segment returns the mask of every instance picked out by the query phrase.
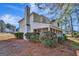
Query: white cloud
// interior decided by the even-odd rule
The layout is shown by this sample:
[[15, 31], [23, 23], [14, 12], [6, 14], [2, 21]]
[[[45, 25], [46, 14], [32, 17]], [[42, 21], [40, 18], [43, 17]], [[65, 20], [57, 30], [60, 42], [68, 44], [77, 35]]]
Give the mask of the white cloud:
[[25, 11], [23, 9], [15, 6], [6, 4], [6, 7], [11, 9], [16, 10], [21, 12]]
[[44, 10], [38, 8], [35, 4], [36, 3], [32, 3], [30, 4], [31, 6], [31, 12], [35, 12], [41, 15], [47, 16], [49, 19], [50, 17], [49, 18], [50, 14], [48, 17], [48, 12], [51, 10], [48, 8]]
[[15, 16], [10, 14], [7, 14], [0, 16], [0, 19], [4, 21], [6, 24], [9, 23], [16, 26], [17, 28], [18, 24], [18, 21], [22, 18], [19, 16]]
[[38, 13], [39, 11], [38, 7], [33, 3], [29, 4], [31, 5], [31, 12], [35, 12]]

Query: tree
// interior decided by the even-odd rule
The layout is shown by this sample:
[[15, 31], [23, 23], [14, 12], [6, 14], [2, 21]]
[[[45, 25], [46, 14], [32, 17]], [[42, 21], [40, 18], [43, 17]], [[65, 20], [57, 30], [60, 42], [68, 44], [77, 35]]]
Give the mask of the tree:
[[[73, 22], [73, 20], [76, 20], [76, 19], [73, 19], [73, 16], [72, 15], [74, 12], [76, 15], [73, 15], [77, 17], [77, 20], [78, 20], [78, 25], [76, 25], [77, 27], [79, 27], [78, 25], [79, 25], [79, 4], [77, 3], [72, 4], [72, 3], [55, 3], [53, 4], [53, 3], [48, 3], [47, 4], [45, 3], [45, 4], [39, 3], [39, 4], [34, 4], [37, 5], [37, 6], [40, 10], [44, 10], [45, 11], [47, 9], [49, 10], [48, 12], [47, 15], [49, 15], [49, 14], [52, 15], [53, 13], [54, 17], [53, 16], [51, 17], [53, 19], [55, 18], [58, 21], [59, 27], [62, 29], [63, 26], [66, 28], [67, 28], [67, 31], [70, 30], [72, 36], [73, 36], [74, 28], [73, 27], [75, 26]], [[60, 14], [58, 15], [58, 13]], [[58, 11], [58, 12], [57, 11]], [[58, 15], [58, 16], [57, 15]], [[56, 17], [57, 16], [57, 17]]]
[[14, 30], [15, 32], [15, 26], [12, 25], [8, 23], [7, 25], [6, 23], [6, 27], [13, 32]]
[[[63, 22], [66, 23], [64, 21], [68, 19], [63, 19], [63, 18], [68, 18], [66, 17], [68, 12], [71, 12], [69, 11], [70, 10], [72, 9], [72, 4], [66, 4], [66, 3], [56, 3], [56, 4], [53, 4], [51, 3], [51, 4], [36, 4], [38, 6], [39, 9], [42, 9], [45, 10], [45, 9], [49, 9], [49, 11], [48, 11], [47, 16], [49, 14], [51, 15], [57, 12], [57, 11], [59, 11], [58, 13], [60, 13], [59, 15], [58, 14], [55, 14], [55, 16], [58, 15], [58, 17], [55, 18], [58, 20], [59, 23], [63, 24]], [[53, 19], [53, 16], [52, 19]], [[61, 28], [62, 28], [62, 25]], [[56, 8], [54, 9], [54, 8]], [[60, 11], [62, 11], [60, 12]]]
[[0, 20], [0, 32], [4, 32], [5, 30], [5, 26], [6, 28], [4, 21], [2, 20]]

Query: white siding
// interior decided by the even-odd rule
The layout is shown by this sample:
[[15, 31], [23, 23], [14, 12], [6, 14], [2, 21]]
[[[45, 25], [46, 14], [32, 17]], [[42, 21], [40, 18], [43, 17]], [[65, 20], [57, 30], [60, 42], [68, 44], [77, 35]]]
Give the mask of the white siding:
[[33, 32], [33, 13], [30, 17], [30, 32]]
[[20, 27], [19, 32], [24, 32], [25, 30], [24, 31], [25, 27], [25, 21], [23, 19], [20, 23], [19, 21], [19, 25]]
[[52, 21], [51, 27], [58, 27], [57, 22], [55, 20], [53, 23]]
[[41, 23], [35, 22], [34, 21], [32, 26], [34, 30], [35, 29], [46, 28], [50, 27], [50, 24]]

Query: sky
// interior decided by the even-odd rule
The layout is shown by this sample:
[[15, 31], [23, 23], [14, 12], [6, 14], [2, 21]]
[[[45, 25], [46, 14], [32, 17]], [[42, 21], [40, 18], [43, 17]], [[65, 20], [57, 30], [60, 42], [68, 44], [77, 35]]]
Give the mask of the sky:
[[24, 11], [25, 5], [29, 5], [30, 6], [32, 11], [31, 12], [33, 11], [39, 14], [45, 14], [47, 12], [45, 11], [43, 12], [42, 10], [38, 10], [38, 9], [35, 5], [34, 3], [28, 4], [30, 3], [0, 3], [0, 20], [3, 20], [6, 24], [9, 23], [17, 27], [16, 28], [20, 27], [19, 26], [19, 25], [18, 21], [22, 19], [24, 16]]
[[46, 9], [46, 11], [40, 10], [36, 7], [34, 3], [28, 4], [30, 3], [0, 3], [0, 20], [3, 20], [6, 24], [9, 23], [16, 26], [17, 29], [19, 26], [19, 25], [18, 21], [22, 19], [24, 16], [24, 11], [25, 5], [29, 5], [31, 8], [31, 13], [32, 11], [37, 13], [40, 14], [44, 14], [45, 15], [47, 11]]
[[[20, 27], [19, 26], [19, 25], [18, 21], [22, 19], [24, 16], [24, 11], [25, 5], [29, 5], [31, 8], [31, 12], [35, 12], [39, 14], [44, 15], [46, 16], [47, 13], [49, 10], [50, 9], [43, 10], [39, 10], [37, 6], [33, 3], [29, 4], [30, 3], [0, 3], [0, 20], [3, 20], [6, 24], [9, 23], [17, 27], [16, 28]], [[54, 17], [54, 14], [50, 15], [47, 15], [48, 16], [47, 17], [51, 18], [52, 16], [54, 19], [53, 15]], [[74, 25], [74, 29], [78, 30], [78, 26], [75, 26]], [[73, 21], [75, 25], [76, 25], [76, 22], [78, 21]], [[77, 17], [76, 18], [73, 14], [74, 19], [78, 18]], [[58, 13], [59, 13], [59, 11], [55, 12]], [[58, 15], [57, 13], [56, 16]], [[54, 7], [54, 9], [55, 9], [55, 8]]]
[[[18, 21], [22, 19], [24, 15], [24, 10], [25, 4], [17, 3], [0, 3], [0, 20], [3, 20], [5, 23], [9, 23], [16, 26], [17, 28], [18, 26]], [[27, 3], [26, 5], [28, 5]]]

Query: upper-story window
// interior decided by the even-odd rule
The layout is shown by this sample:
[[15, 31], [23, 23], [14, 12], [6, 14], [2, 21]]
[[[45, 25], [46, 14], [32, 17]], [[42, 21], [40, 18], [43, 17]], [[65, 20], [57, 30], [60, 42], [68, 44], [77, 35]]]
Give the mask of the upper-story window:
[[57, 23], [58, 28], [59, 27], [59, 23]]
[[27, 24], [27, 26], [30, 26], [30, 24]]

